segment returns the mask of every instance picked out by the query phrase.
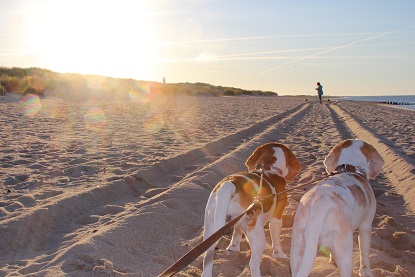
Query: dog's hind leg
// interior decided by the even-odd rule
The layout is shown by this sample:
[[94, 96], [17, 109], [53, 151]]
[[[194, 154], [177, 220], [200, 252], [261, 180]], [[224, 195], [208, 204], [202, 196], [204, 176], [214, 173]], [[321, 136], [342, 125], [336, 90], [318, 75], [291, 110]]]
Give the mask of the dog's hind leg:
[[[287, 259], [288, 257], [283, 251], [281, 245], [280, 238], [282, 227], [282, 216], [287, 203], [287, 193], [282, 193], [277, 196], [277, 201], [275, 209], [271, 219], [270, 220], [269, 225], [272, 243], [273, 251], [272, 257], [279, 258]], [[285, 190], [285, 182], [277, 185], [277, 191], [281, 192]]]
[[282, 227], [282, 219], [272, 218], [271, 219], [269, 225], [271, 238], [272, 242], [273, 252], [272, 256], [276, 258], [281, 258], [286, 259], [289, 257], [283, 252], [280, 240], [281, 231]]
[[335, 261], [340, 273], [340, 277], [348, 277], [352, 276], [353, 268], [353, 232], [348, 230], [347, 234], [343, 234], [334, 239], [335, 243], [333, 243], [329, 249]]
[[261, 277], [260, 270], [260, 260], [261, 256], [264, 251], [266, 244], [266, 238], [264, 228], [262, 224], [263, 220], [263, 214], [260, 214], [258, 217], [254, 228], [248, 231], [246, 235], [250, 245], [251, 249], [251, 258], [249, 263], [252, 276], [255, 277]]
[[369, 258], [370, 246], [371, 238], [372, 222], [364, 222], [359, 228], [359, 234], [358, 234], [360, 253], [360, 267], [359, 272], [360, 276], [365, 277], [373, 277], [373, 274], [370, 267], [370, 262]]
[[242, 231], [239, 229], [241, 228], [234, 227], [234, 228], [231, 241], [228, 247], [227, 246], [227, 250], [232, 251], [240, 252], [240, 244], [242, 240]]

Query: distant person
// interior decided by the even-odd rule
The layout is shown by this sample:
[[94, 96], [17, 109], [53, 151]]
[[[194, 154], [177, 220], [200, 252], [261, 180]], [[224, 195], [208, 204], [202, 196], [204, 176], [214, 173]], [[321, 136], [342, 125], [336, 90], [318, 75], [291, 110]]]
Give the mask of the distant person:
[[317, 82], [317, 88], [316, 88], [319, 98], [320, 104], [322, 103], [323, 87], [320, 83], [321, 82]]

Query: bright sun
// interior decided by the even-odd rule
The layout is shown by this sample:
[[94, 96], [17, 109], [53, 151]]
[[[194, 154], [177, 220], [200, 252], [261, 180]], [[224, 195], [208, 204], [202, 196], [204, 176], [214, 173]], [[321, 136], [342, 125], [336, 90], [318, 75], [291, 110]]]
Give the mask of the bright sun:
[[126, 76], [144, 79], [152, 79], [153, 67], [157, 52], [157, 44], [150, 12], [140, 1], [89, 1], [70, 0], [66, 1], [49, 1], [40, 6], [33, 7], [36, 13], [32, 19], [28, 21], [30, 25], [27, 34], [29, 38], [36, 46], [36, 50], [41, 60], [45, 62], [47, 68], [63, 72], [76, 72], [112, 76], [117, 77]]

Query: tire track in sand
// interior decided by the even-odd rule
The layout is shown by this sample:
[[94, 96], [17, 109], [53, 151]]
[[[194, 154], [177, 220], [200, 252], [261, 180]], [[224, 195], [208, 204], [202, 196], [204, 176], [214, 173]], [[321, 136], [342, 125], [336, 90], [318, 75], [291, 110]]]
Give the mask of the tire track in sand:
[[383, 169], [383, 174], [386, 176], [396, 192], [404, 199], [410, 214], [415, 215], [415, 189], [414, 185], [415, 181], [415, 169], [413, 164], [396, 153], [396, 151], [383, 136], [376, 133], [375, 129], [370, 129], [366, 128], [356, 120], [354, 119], [353, 115], [336, 105], [332, 105], [331, 108], [339, 117], [343, 118], [344, 121], [357, 137], [366, 141], [374, 146], [385, 160], [385, 165]]

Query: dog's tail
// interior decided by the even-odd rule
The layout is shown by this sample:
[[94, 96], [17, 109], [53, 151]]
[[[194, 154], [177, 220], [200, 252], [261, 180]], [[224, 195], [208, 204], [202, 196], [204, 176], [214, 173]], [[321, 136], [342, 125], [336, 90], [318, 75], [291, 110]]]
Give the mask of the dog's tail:
[[205, 212], [204, 231], [204, 240], [210, 236], [226, 224], [226, 220], [228, 209], [229, 204], [231, 200], [232, 196], [235, 192], [235, 186], [230, 182], [224, 182], [216, 192], [212, 192], [208, 200]]
[[[226, 224], [226, 220], [228, 209], [229, 204], [232, 196], [235, 192], [235, 186], [230, 182], [224, 182], [219, 189], [211, 194], [208, 200], [205, 212], [204, 233], [204, 239], [208, 238], [214, 233]], [[202, 276], [212, 276], [213, 263], [214, 251], [217, 242], [209, 248], [206, 252], [203, 262], [203, 272]]]
[[225, 225], [227, 217], [229, 204], [233, 195], [234, 195], [236, 189], [234, 184], [231, 182], [224, 182], [220, 188], [219, 188], [216, 201], [215, 220], [214, 227], [215, 225], [215, 231], [216, 231]]
[[305, 206], [300, 202], [297, 209], [292, 231], [292, 237], [290, 253], [290, 261], [292, 276], [295, 277], [309, 276], [313, 266], [315, 258], [316, 258], [319, 244], [320, 237], [328, 211], [328, 205], [323, 205], [319, 200], [310, 205]]

